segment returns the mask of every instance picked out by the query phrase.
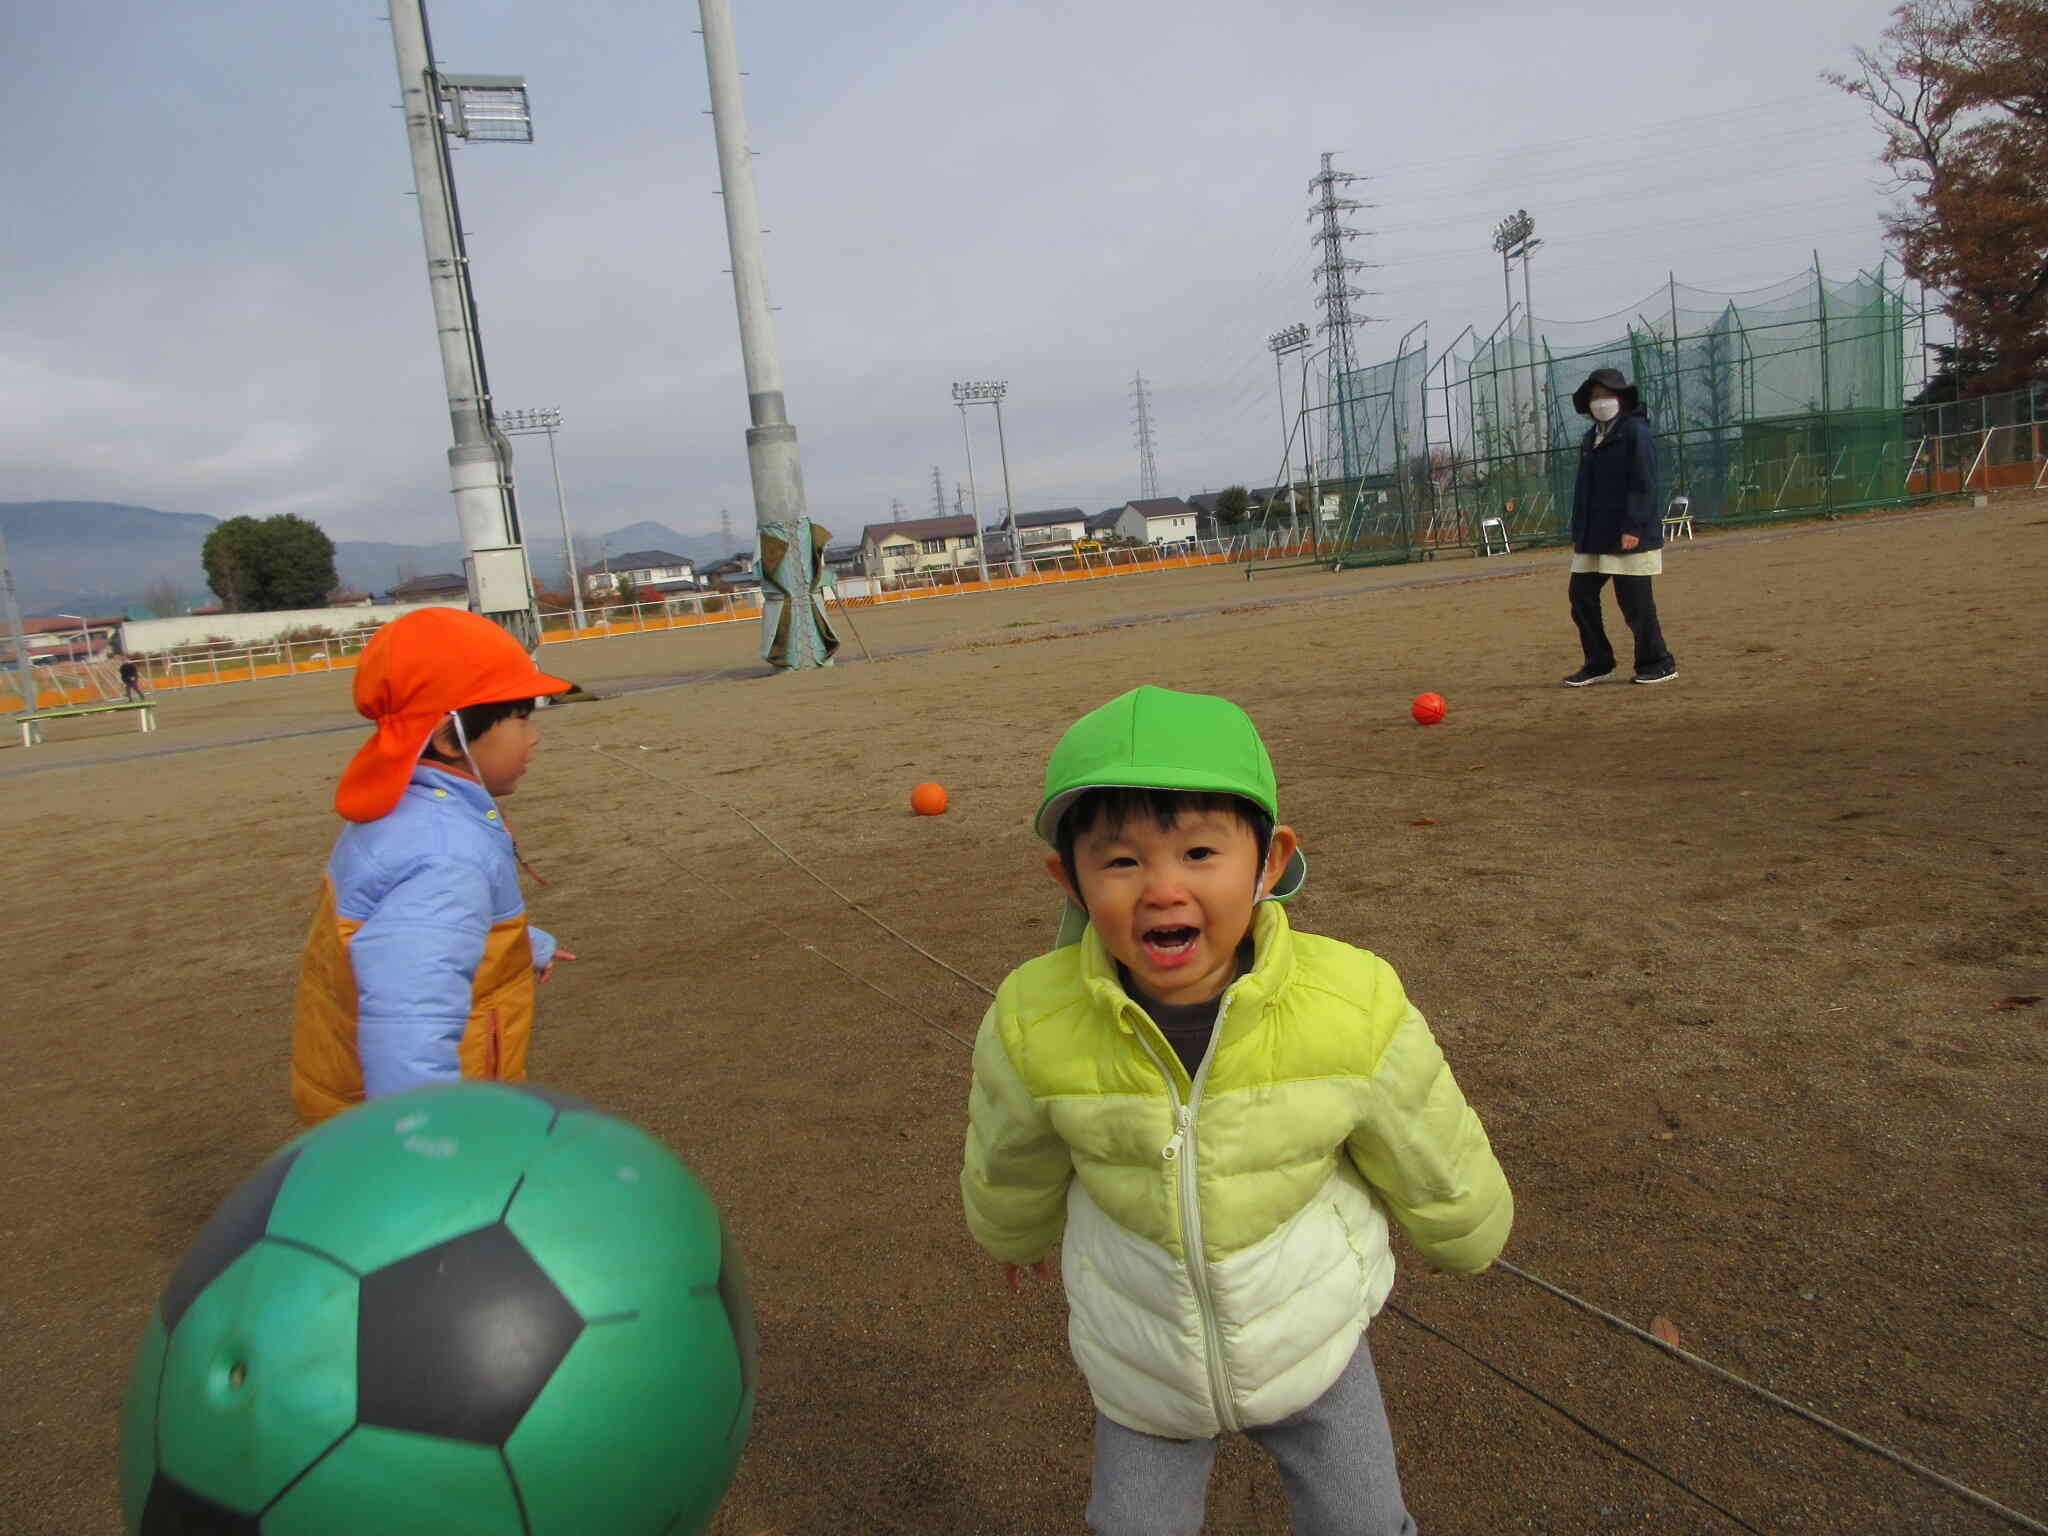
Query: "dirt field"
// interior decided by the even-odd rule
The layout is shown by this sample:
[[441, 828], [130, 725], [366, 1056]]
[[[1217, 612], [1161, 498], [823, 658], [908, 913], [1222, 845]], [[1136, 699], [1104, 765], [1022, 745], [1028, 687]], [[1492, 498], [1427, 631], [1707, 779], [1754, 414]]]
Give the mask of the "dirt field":
[[[1078, 1532], [1092, 1412], [1067, 1354], [1057, 1287], [1010, 1295], [960, 1225], [956, 1183], [970, 1038], [985, 998], [819, 888], [725, 808], [739, 809], [863, 908], [986, 984], [1045, 944], [1056, 909], [1026, 825], [1047, 748], [1072, 716], [1143, 680], [1231, 694], [1262, 723], [1313, 869], [1294, 921], [1384, 953], [1433, 1023], [1518, 1192], [1512, 1261], [1637, 1323], [1668, 1316], [1690, 1349], [2038, 1519], [2048, 1519], [2043, 1027], [2048, 1007], [1997, 1004], [2047, 992], [2048, 502], [1703, 540], [1672, 555], [1659, 594], [1682, 676], [1664, 688], [1556, 686], [1577, 661], [1558, 553], [1350, 574], [1191, 572], [861, 614], [877, 664], [761, 679], [752, 628], [550, 648], [547, 665], [616, 697], [546, 713], [543, 753], [509, 811], [547, 887], [529, 889], [532, 914], [583, 956], [544, 992], [533, 1074], [641, 1121], [683, 1153], [722, 1201], [752, 1267], [765, 1351], [756, 1429], [719, 1532]], [[129, 1356], [162, 1278], [218, 1199], [293, 1130], [285, 1079], [291, 985], [351, 734], [345, 680], [300, 678], [167, 699], [160, 734], [60, 722], [48, 747], [0, 751], [0, 832], [8, 849], [7, 1112], [1, 1132], [0, 1531], [72, 1536], [115, 1530], [114, 1439]], [[1425, 1533], [1728, 1532], [1739, 1523], [1599, 1441], [1473, 1358], [1521, 1380], [1760, 1532], [2004, 1531], [1996, 1517], [1609, 1328], [1502, 1271], [1460, 1281], [1406, 1264], [1393, 1301], [1469, 1354], [1389, 1311], [1371, 1330], [1412, 1507]], [[1284, 1532], [1284, 1499], [1264, 1458], [1235, 1442], [1213, 1481], [1210, 1532]], [[907, 790], [928, 776], [951, 788], [948, 816], [910, 817]], [[1451, 700], [1443, 726], [1412, 725], [1406, 703], [1425, 687]]]

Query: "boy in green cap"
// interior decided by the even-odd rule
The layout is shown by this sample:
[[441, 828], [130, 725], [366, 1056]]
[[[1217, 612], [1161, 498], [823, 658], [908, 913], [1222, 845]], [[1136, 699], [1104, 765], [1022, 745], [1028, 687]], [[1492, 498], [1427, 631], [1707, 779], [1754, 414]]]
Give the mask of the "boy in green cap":
[[1089, 1528], [1106, 1536], [1198, 1533], [1218, 1434], [1243, 1430], [1276, 1459], [1301, 1536], [1394, 1536], [1416, 1530], [1401, 1497], [1389, 1430], [1364, 1332], [1393, 1284], [1390, 1217], [1433, 1265], [1461, 1274], [1482, 1271], [1501, 1251], [1512, 1221], [1512, 1197], [1478, 1118], [1466, 1104], [1430, 1031], [1384, 960], [1338, 941], [1293, 932], [1278, 902], [1299, 889], [1307, 871], [1293, 829], [1279, 823], [1273, 767], [1251, 719], [1229, 700], [1144, 686], [1082, 717], [1053, 750], [1035, 830], [1054, 848], [1045, 863], [1070, 902], [1058, 946], [1005, 979], [977, 1037], [962, 1188], [969, 1229], [1016, 1286], [1021, 1266], [1049, 1279], [1048, 1251], [1060, 1241], [1072, 1349], [1098, 1407]]

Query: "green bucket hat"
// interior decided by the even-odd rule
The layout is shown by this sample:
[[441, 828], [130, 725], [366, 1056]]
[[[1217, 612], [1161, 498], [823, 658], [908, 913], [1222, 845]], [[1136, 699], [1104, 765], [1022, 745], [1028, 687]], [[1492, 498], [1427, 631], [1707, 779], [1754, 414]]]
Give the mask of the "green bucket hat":
[[[1044, 797], [1034, 819], [1035, 832], [1055, 847], [1058, 826], [1067, 809], [1087, 791], [1099, 788], [1157, 789], [1234, 795], [1253, 802], [1278, 823], [1277, 787], [1270, 758], [1253, 722], [1241, 708], [1227, 699], [1145, 685], [1122, 695], [1082, 717], [1064, 733], [1047, 763]], [[1305, 857], [1297, 848], [1266, 899], [1287, 900], [1300, 890], [1308, 872]], [[1054, 948], [1078, 941], [1087, 927], [1087, 913], [1070, 899], [1065, 905]]]

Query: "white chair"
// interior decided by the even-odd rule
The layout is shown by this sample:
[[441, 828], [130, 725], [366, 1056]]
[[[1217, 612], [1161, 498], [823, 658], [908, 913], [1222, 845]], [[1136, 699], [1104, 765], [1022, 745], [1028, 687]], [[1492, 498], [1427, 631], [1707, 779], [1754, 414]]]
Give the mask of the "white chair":
[[1680, 495], [1671, 499], [1663, 520], [1663, 533], [1667, 542], [1679, 536], [1689, 539], [1694, 539], [1693, 519], [1688, 496]]
[[1512, 552], [1504, 519], [1498, 515], [1481, 519], [1479, 527], [1482, 537], [1482, 557], [1494, 554], [1492, 539], [1497, 534], [1500, 540], [1499, 552], [1504, 554]]

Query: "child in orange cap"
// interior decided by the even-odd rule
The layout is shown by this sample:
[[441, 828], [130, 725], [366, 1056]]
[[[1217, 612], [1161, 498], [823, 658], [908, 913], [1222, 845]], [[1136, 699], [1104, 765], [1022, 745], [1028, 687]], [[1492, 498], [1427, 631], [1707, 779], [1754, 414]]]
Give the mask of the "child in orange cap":
[[295, 1105], [302, 1119], [315, 1124], [367, 1098], [457, 1078], [523, 1080], [537, 984], [569, 953], [526, 919], [513, 841], [494, 800], [514, 790], [539, 739], [531, 717], [535, 698], [574, 686], [541, 672], [515, 638], [483, 616], [448, 607], [411, 612], [384, 626], [363, 651], [354, 682], [355, 707], [377, 727], [344, 771], [334, 802], [347, 824], [335, 843], [303, 958], [296, 1003], [292, 1079]]

